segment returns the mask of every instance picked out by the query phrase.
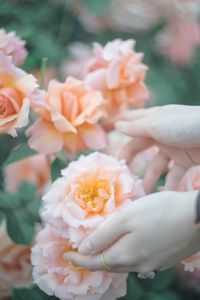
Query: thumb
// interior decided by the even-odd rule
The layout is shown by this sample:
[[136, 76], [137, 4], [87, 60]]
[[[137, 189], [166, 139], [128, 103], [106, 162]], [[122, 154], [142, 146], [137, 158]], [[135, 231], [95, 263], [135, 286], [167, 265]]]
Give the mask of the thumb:
[[100, 252], [108, 248], [109, 247], [120, 238], [124, 235], [129, 232], [128, 229], [127, 223], [122, 218], [123, 214], [117, 213], [111, 218], [105, 222], [82, 242], [78, 250], [80, 254], [84, 255], [95, 254]]

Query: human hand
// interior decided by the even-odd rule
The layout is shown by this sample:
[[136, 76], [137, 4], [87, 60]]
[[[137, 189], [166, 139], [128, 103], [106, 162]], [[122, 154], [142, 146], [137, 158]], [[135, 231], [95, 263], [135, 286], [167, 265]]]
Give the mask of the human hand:
[[146, 274], [154, 270], [161, 270], [173, 265], [185, 258], [190, 256], [197, 252], [200, 248], [200, 233], [194, 224], [195, 216], [195, 208], [197, 191], [187, 192], [168, 192], [161, 192], [149, 195], [133, 202], [121, 211], [114, 214], [112, 218], [107, 221], [82, 242], [79, 248], [79, 253], [75, 252], [69, 252], [65, 254], [65, 258], [74, 264], [93, 271], [98, 270], [105, 270], [105, 265], [102, 264], [102, 257], [100, 253], [104, 252], [106, 263], [109, 267], [111, 272], [138, 272]]
[[126, 145], [120, 156], [122, 158], [123, 158], [129, 163], [136, 154], [153, 145], [159, 146], [159, 152], [152, 161], [147, 170], [144, 177], [144, 189], [148, 194], [152, 189], [163, 172], [164, 173], [168, 168], [169, 163], [172, 159], [174, 161], [174, 165], [169, 172], [166, 178], [165, 189], [173, 190], [177, 188], [178, 184], [185, 173], [191, 166], [200, 164], [200, 107], [179, 105], [169, 105], [167, 106], [155, 107], [153, 108], [130, 111], [124, 114], [119, 122], [116, 123], [116, 128], [123, 133], [133, 137], [133, 140]]

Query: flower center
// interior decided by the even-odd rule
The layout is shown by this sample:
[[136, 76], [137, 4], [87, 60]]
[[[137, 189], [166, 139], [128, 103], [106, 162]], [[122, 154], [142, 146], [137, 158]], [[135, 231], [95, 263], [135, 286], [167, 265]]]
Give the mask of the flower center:
[[81, 207], [85, 209], [89, 212], [100, 212], [104, 207], [110, 196], [110, 192], [109, 188], [108, 181], [104, 180], [95, 180], [91, 182], [87, 182], [83, 183], [77, 192], [76, 199], [81, 206]]
[[4, 118], [6, 114], [7, 110], [7, 107], [5, 102], [0, 99], [0, 118]]

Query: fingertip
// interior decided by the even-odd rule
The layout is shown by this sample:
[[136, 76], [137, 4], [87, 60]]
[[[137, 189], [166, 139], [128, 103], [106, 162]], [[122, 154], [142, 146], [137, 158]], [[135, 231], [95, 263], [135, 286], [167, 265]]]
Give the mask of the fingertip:
[[65, 254], [64, 252], [63, 258], [68, 261], [72, 261], [74, 258], [75, 252], [66, 252]]
[[91, 254], [94, 249], [93, 250], [93, 246], [90, 240], [87, 240], [85, 241], [79, 246], [78, 251], [81, 255], [86, 255]]

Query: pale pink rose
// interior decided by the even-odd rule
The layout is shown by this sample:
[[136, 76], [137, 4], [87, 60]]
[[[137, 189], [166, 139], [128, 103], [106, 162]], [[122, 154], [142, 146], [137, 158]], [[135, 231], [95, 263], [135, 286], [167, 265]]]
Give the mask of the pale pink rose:
[[46, 227], [38, 234], [36, 244], [32, 249], [31, 260], [33, 267], [33, 273], [34, 281], [44, 292], [50, 296], [54, 295], [60, 299], [63, 300], [71, 299], [76, 300], [114, 300], [125, 295], [126, 293], [126, 285], [127, 273], [122, 274], [112, 273], [101, 271], [91, 272], [74, 265], [64, 259], [64, 254], [68, 251], [73, 250], [67, 240], [57, 235], [56, 230], [46, 224]]
[[[149, 164], [153, 159], [155, 157], [159, 150], [156, 146], [155, 146], [148, 148], [143, 151], [139, 153], [134, 157], [129, 165], [129, 168], [133, 174], [137, 175], [141, 177], [143, 176]], [[123, 148], [133, 139], [119, 132], [115, 131], [111, 131], [108, 135], [108, 144], [105, 151], [106, 153], [115, 157], [119, 157], [123, 149]]]
[[83, 82], [69, 76], [64, 83], [53, 80], [49, 83], [47, 92], [42, 99], [33, 103], [33, 110], [39, 115], [40, 119], [35, 122], [27, 131], [27, 135], [30, 136], [29, 141], [29, 146], [39, 152], [47, 154], [55, 153], [63, 149], [67, 150], [74, 154], [79, 151], [90, 149], [100, 149], [105, 147], [106, 143], [105, 134], [101, 126], [96, 123], [105, 115], [104, 108], [104, 100], [100, 92], [93, 90]]
[[62, 171], [62, 177], [56, 180], [47, 194], [43, 197], [44, 203], [44, 207], [42, 212], [42, 216], [46, 221], [57, 229], [60, 235], [70, 240], [74, 247], [78, 247], [83, 239], [93, 230], [114, 212], [131, 201], [144, 195], [141, 180], [137, 177], [133, 175], [123, 161], [119, 161], [113, 157], [100, 153], [96, 152], [86, 156], [81, 156], [78, 161], [71, 162], [67, 168]]
[[[200, 166], [197, 166], [190, 168], [186, 173], [182, 179], [178, 187], [178, 191], [185, 192], [185, 191], [200, 190]], [[198, 252], [198, 253], [182, 261], [183, 265], [184, 264], [186, 272], [187, 271], [194, 271], [195, 268], [200, 270], [200, 252]]]
[[148, 97], [148, 90], [144, 83], [145, 77], [146, 77], [147, 67], [142, 62], [143, 54], [137, 52], [133, 49], [135, 44], [134, 40], [129, 40], [123, 41], [117, 38], [115, 41], [109, 42], [103, 47], [97, 43], [94, 44], [94, 53], [89, 64], [88, 63], [87, 73], [85, 77], [85, 82], [89, 84], [93, 88], [100, 90], [103, 94], [106, 101], [106, 108], [110, 119], [113, 118], [121, 112], [129, 107], [134, 107], [136, 108], [144, 106]]
[[190, 62], [193, 57], [196, 50], [200, 45], [200, 24], [196, 21], [191, 20], [189, 19], [175, 18], [173, 22], [171, 22], [163, 32], [159, 34], [157, 38], [158, 44], [163, 54], [169, 58], [173, 62], [180, 65], [184, 65]]
[[14, 66], [11, 61], [11, 57], [5, 55], [0, 50], [0, 133], [7, 133], [13, 136], [17, 135], [16, 129], [22, 128], [28, 124], [28, 118], [30, 106], [30, 102], [38, 91], [37, 88], [36, 79], [31, 75], [29, 75], [22, 70]]
[[178, 191], [185, 191], [200, 190], [200, 166], [195, 166], [191, 168], [186, 172], [186, 173], [182, 179], [178, 187]]
[[86, 44], [79, 42], [73, 42], [68, 48], [70, 58], [61, 63], [61, 73], [64, 77], [65, 78], [68, 76], [73, 76], [77, 78], [82, 79], [84, 75], [84, 72], [88, 63], [88, 62], [91, 58], [92, 52], [91, 48]]
[[11, 164], [4, 169], [4, 177], [5, 189], [11, 192], [16, 192], [17, 189], [22, 182], [28, 182], [36, 185], [40, 193], [41, 193], [45, 192], [51, 181], [50, 172], [50, 163], [46, 157], [46, 156], [41, 154], [40, 156], [39, 154], [24, 159], [17, 162]]
[[29, 287], [32, 283], [32, 267], [30, 261], [30, 247], [24, 245], [14, 244], [7, 235], [6, 226], [3, 222], [0, 227], [0, 299], [3, 299], [11, 294], [12, 288], [16, 288]]
[[6, 32], [4, 29], [0, 29], [0, 51], [3, 51], [4, 54], [12, 57], [12, 61], [14, 65], [18, 66], [23, 64], [27, 56], [27, 51], [25, 47], [25, 41], [22, 40], [18, 37], [17, 37], [15, 32], [11, 32], [7, 33]]

